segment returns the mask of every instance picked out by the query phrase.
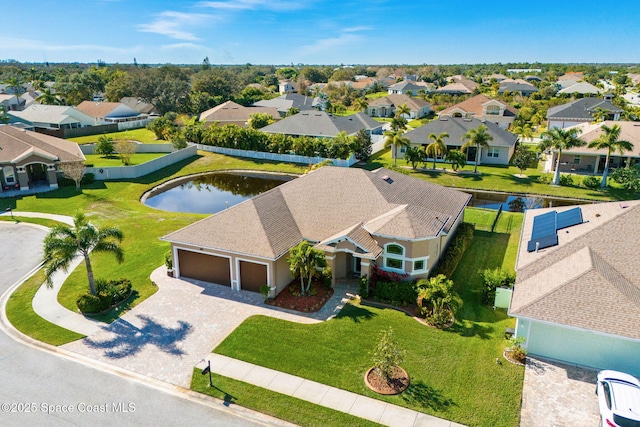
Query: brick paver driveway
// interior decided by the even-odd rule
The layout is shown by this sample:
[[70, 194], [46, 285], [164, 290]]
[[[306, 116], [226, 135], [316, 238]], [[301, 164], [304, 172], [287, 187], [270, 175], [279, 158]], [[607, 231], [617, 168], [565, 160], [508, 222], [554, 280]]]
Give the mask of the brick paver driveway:
[[528, 358], [525, 370], [525, 375], [523, 387], [523, 400], [520, 427], [561, 426], [597, 427], [599, 420], [597, 397], [595, 393], [596, 371], [558, 363]]
[[151, 278], [160, 288], [155, 294], [110, 325], [106, 325], [102, 330], [82, 340], [67, 344], [62, 348], [154, 378], [183, 387], [189, 387], [193, 368], [198, 362], [249, 316], [260, 314], [303, 323], [315, 323], [329, 318], [348, 290], [345, 286], [337, 289], [333, 297], [320, 312], [308, 315], [296, 314], [273, 308], [264, 304], [262, 294], [244, 291], [236, 292], [227, 287], [195, 281], [170, 278], [166, 276], [165, 270], [162, 266], [153, 272]]

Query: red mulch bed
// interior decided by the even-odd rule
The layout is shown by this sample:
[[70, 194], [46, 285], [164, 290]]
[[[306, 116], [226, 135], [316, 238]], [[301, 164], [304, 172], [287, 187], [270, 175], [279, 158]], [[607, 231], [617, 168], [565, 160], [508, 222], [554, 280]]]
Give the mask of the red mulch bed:
[[334, 292], [333, 288], [326, 289], [319, 281], [313, 280], [310, 289], [311, 291], [316, 290], [317, 294], [313, 296], [295, 296], [290, 291], [291, 287], [296, 293], [300, 291], [300, 284], [299, 280], [294, 280], [273, 299], [267, 299], [265, 302], [266, 304], [301, 312], [318, 312], [330, 298]]
[[389, 380], [385, 379], [376, 369], [369, 370], [365, 376], [366, 384], [368, 387], [379, 394], [390, 395], [398, 394], [404, 391], [410, 385], [410, 378], [406, 371], [400, 367], [395, 367], [392, 375]]

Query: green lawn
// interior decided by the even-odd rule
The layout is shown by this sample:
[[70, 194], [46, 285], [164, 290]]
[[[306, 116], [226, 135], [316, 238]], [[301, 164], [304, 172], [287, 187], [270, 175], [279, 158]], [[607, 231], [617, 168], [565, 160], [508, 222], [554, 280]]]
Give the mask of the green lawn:
[[[246, 170], [262, 170], [278, 172], [302, 173], [305, 167], [288, 164], [230, 157], [209, 153], [202, 153], [193, 157], [138, 179], [123, 181], [98, 181], [82, 187], [82, 192], [76, 192], [75, 187], [62, 187], [56, 191], [15, 198], [0, 199], [0, 209], [4, 210], [9, 207], [19, 210], [73, 215], [77, 210], [83, 210], [91, 221], [99, 227], [116, 226], [124, 232], [125, 237], [122, 243], [125, 253], [124, 264], [117, 264], [112, 256], [97, 253], [91, 256], [96, 278], [110, 279], [124, 277], [131, 279], [136, 294], [128, 307], [133, 307], [155, 292], [157, 288], [149, 279], [150, 273], [163, 263], [163, 255], [170, 248], [168, 244], [159, 240], [161, 236], [190, 224], [206, 215], [163, 212], [146, 206], [138, 201], [143, 193], [162, 182], [175, 177], [211, 171], [235, 169]], [[85, 266], [83, 262], [71, 275], [60, 290], [59, 299], [64, 306], [74, 310], [77, 297], [88, 289]], [[101, 318], [109, 321], [122, 314], [122, 310], [108, 313]], [[34, 334], [38, 332], [38, 327], [25, 324], [24, 329]]]
[[[554, 186], [537, 182], [538, 177], [543, 173], [539, 170], [534, 168], [525, 170], [526, 178], [518, 178], [513, 175], [521, 173], [517, 167], [503, 165], [479, 166], [478, 170], [481, 174], [456, 175], [444, 172], [440, 169], [446, 166], [449, 170], [451, 165], [443, 163], [436, 163], [436, 171], [431, 169], [433, 163], [428, 163], [426, 169], [419, 168], [414, 170], [402, 159], [398, 159], [397, 166], [403, 168], [412, 176], [430, 181], [444, 186], [468, 189], [499, 191], [514, 193], [533, 194], [603, 201], [612, 200], [628, 200], [637, 198], [637, 194], [630, 193], [609, 179], [610, 187], [603, 191], [586, 189], [577, 185], [567, 186]], [[371, 158], [364, 168], [372, 170], [382, 167], [392, 167], [394, 163], [389, 149]], [[473, 172], [473, 165], [466, 165], [463, 170]], [[574, 175], [576, 184], [582, 177]]]
[[[505, 347], [504, 329], [514, 324], [504, 311], [496, 311], [480, 304], [480, 270], [500, 266], [513, 269], [523, 214], [505, 213], [500, 220], [495, 234], [477, 230], [473, 243], [452, 278], [464, 301], [454, 326], [444, 331], [425, 326], [400, 311], [355, 304], [346, 306], [335, 319], [318, 324], [305, 325], [262, 316], [255, 316], [248, 319], [214, 350], [215, 352], [407, 407], [471, 426], [517, 426], [519, 422], [523, 369], [506, 362], [495, 364]], [[389, 327], [393, 328], [395, 337], [407, 353], [403, 365], [412, 378], [411, 387], [401, 395], [383, 397], [368, 390], [361, 377], [371, 365], [371, 353], [379, 333]], [[481, 224], [490, 224], [493, 220], [482, 219], [472, 211], [471, 215]], [[273, 345], [274, 335], [265, 331], [277, 331], [277, 346]]]
[[382, 91], [380, 92], [372, 93], [365, 95], [366, 99], [371, 100], [373, 100], [385, 97], [388, 95], [388, 91]]
[[68, 139], [79, 144], [97, 143], [100, 136], [104, 135], [113, 138], [115, 140], [123, 139], [137, 141], [143, 143], [166, 143], [169, 141], [162, 140], [158, 140], [153, 132], [145, 128], [138, 129], [122, 131], [102, 134], [85, 136], [72, 138]]
[[208, 375], [202, 375], [200, 369], [195, 369], [192, 378], [191, 386], [192, 390], [218, 398], [248, 408], [303, 426], [314, 427], [339, 426], [361, 427], [378, 426], [379, 424], [357, 417], [313, 404], [309, 402], [285, 395], [228, 378], [214, 375], [213, 380], [214, 387], [209, 387]]
[[[123, 166], [124, 166], [122, 161], [118, 155], [105, 156], [94, 154], [89, 155], [85, 155], [87, 165], [91, 165], [94, 167]], [[168, 154], [166, 153], [136, 153], [131, 156], [130, 161], [130, 166], [141, 164]]]

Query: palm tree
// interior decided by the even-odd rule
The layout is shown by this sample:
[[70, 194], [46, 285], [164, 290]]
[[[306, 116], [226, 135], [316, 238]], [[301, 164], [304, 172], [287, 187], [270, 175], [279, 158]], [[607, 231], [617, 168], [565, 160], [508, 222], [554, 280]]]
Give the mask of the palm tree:
[[83, 213], [79, 212], [74, 216], [74, 228], [64, 225], [58, 225], [54, 227], [44, 240], [45, 277], [47, 286], [52, 286], [52, 276], [57, 270], [61, 269], [66, 272], [69, 266], [78, 253], [84, 257], [90, 290], [91, 295], [96, 295], [96, 287], [92, 267], [89, 256], [90, 251], [112, 253], [120, 264], [124, 258], [123, 249], [117, 244], [123, 240], [123, 234], [119, 229], [111, 227], [99, 230], [93, 225], [89, 223]]
[[400, 117], [409, 116], [411, 111], [410, 107], [405, 103], [396, 108], [395, 115], [396, 117]]
[[18, 97], [24, 92], [24, 85], [23, 87], [24, 82], [22, 78], [18, 76], [11, 76], [3, 81], [2, 83], [6, 84], [8, 88], [12, 89], [15, 96]]
[[386, 137], [384, 145], [385, 149], [393, 145], [393, 150], [394, 166], [398, 165], [397, 164], [397, 150], [398, 146], [406, 148], [410, 146], [410, 142], [404, 135], [402, 130], [395, 131], [391, 131], [385, 132]]
[[493, 137], [488, 133], [488, 128], [482, 123], [478, 128], [470, 129], [463, 135], [462, 139], [463, 141], [468, 140], [461, 147], [464, 152], [469, 148], [473, 146], [477, 147], [475, 162], [474, 173], [477, 173], [477, 169], [480, 157], [481, 147], [488, 148], [489, 146], [489, 142], [493, 141]]
[[431, 156], [433, 159], [433, 168], [435, 171], [436, 165], [436, 157], [444, 155], [447, 151], [447, 147], [444, 143], [444, 139], [449, 137], [449, 133], [443, 132], [438, 135], [432, 133], [428, 136], [433, 142], [426, 147], [425, 152], [427, 156]]
[[625, 151], [629, 151], [633, 149], [633, 144], [628, 141], [619, 139], [620, 137], [621, 129], [619, 125], [615, 124], [611, 127], [604, 124], [602, 126], [603, 133], [595, 140], [588, 145], [588, 148], [603, 149], [607, 149], [607, 153], [605, 163], [601, 184], [601, 188], [606, 187], [608, 174], [608, 167], [612, 151], [618, 151], [622, 156]]
[[365, 99], [367, 98], [361, 97], [363, 98], [358, 98], [354, 101], [354, 105], [358, 111], [363, 111], [367, 110], [368, 106], [368, 101]]
[[520, 136], [522, 140], [527, 139], [531, 140], [533, 136], [533, 131], [531, 126], [529, 123], [513, 128], [512, 132]]
[[55, 94], [50, 91], [52, 90], [48, 88], [44, 90], [43, 90], [41, 94], [36, 99], [37, 102], [41, 104], [48, 105], [60, 105], [60, 101], [58, 98]]
[[606, 120], [609, 114], [609, 110], [601, 108], [602, 107], [596, 107], [592, 114], [594, 124], [595, 123], [601, 122]]
[[451, 319], [447, 312], [449, 310], [452, 314], [462, 305], [462, 301], [453, 288], [453, 281], [449, 279], [442, 273], [434, 277], [419, 280], [416, 285], [418, 291], [417, 304], [422, 310], [423, 314], [437, 324], [447, 324]]
[[[287, 259], [292, 276], [300, 275], [301, 287], [301, 295], [306, 295], [309, 291], [312, 277], [317, 271], [317, 267], [326, 267], [326, 260], [325, 253], [322, 251], [313, 247], [310, 243], [304, 240], [290, 250], [288, 259]], [[305, 286], [305, 278], [309, 279], [308, 280]]]
[[586, 143], [577, 136], [581, 131], [580, 129], [572, 128], [564, 129], [554, 128], [547, 131], [542, 134], [542, 140], [540, 143], [540, 149], [544, 151], [550, 148], [558, 151], [558, 156], [556, 162], [556, 166], [554, 178], [551, 184], [559, 185], [560, 179], [560, 162], [562, 151], [570, 148], [584, 146]]

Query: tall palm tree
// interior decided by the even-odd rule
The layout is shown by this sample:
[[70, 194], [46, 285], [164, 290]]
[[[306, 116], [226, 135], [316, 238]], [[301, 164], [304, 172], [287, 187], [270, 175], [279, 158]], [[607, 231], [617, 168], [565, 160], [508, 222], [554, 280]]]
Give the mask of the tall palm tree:
[[404, 134], [402, 130], [395, 131], [391, 131], [385, 132], [386, 137], [384, 145], [384, 148], [389, 148], [387, 147], [393, 146], [393, 150], [394, 166], [398, 165], [397, 164], [397, 150], [398, 146], [408, 148], [406, 147], [410, 147], [410, 143], [409, 139], [403, 136]]
[[363, 97], [359, 98], [357, 98], [353, 103], [357, 110], [359, 111], [363, 111], [367, 110], [368, 106], [368, 101]]
[[89, 256], [90, 251], [112, 253], [120, 264], [124, 259], [123, 249], [117, 244], [123, 240], [123, 234], [119, 229], [111, 227], [99, 230], [93, 225], [89, 223], [83, 213], [79, 212], [74, 216], [74, 228], [64, 225], [59, 225], [54, 227], [44, 240], [45, 278], [48, 286], [52, 286], [52, 276], [57, 270], [61, 269], [66, 272], [72, 261], [78, 253], [84, 257], [87, 273], [90, 291], [93, 296], [97, 292], [91, 262]]
[[47, 88], [48, 89], [43, 90], [41, 94], [35, 100], [41, 104], [50, 105], [60, 105], [60, 101], [57, 96], [53, 93], [52, 94], [51, 89]]
[[433, 142], [428, 145], [425, 150], [425, 155], [433, 157], [433, 168], [435, 171], [436, 165], [436, 157], [446, 154], [447, 150], [446, 144], [444, 143], [444, 139], [449, 137], [449, 133], [443, 132], [438, 135], [432, 133], [428, 136]]
[[405, 103], [397, 107], [395, 111], [395, 115], [396, 117], [400, 117], [409, 116], [411, 111], [410, 107]]
[[18, 97], [24, 92], [24, 81], [21, 76], [16, 76], [14, 75], [4, 80], [2, 83], [6, 84], [8, 88], [12, 89], [15, 96]]
[[527, 139], [531, 140], [533, 136], [533, 132], [532, 128], [530, 124], [526, 123], [526, 124], [513, 128], [512, 132], [520, 136], [522, 140]]
[[564, 129], [554, 128], [547, 131], [542, 134], [542, 140], [540, 143], [540, 149], [544, 151], [550, 148], [558, 151], [558, 156], [556, 162], [555, 175], [552, 184], [559, 185], [560, 179], [560, 162], [562, 151], [568, 149], [583, 146], [587, 143], [578, 137], [578, 135], [581, 131], [580, 129], [572, 128]]
[[588, 148], [603, 149], [607, 149], [607, 153], [605, 163], [601, 184], [601, 188], [606, 187], [608, 174], [608, 167], [612, 151], [618, 151], [622, 156], [625, 151], [629, 151], [633, 149], [633, 144], [628, 141], [619, 139], [620, 137], [621, 129], [619, 125], [615, 124], [611, 127], [603, 124], [601, 128], [603, 132], [599, 137], [588, 145]]
[[480, 157], [481, 147], [488, 148], [489, 146], [489, 142], [493, 141], [493, 137], [488, 133], [488, 128], [482, 123], [478, 128], [474, 128], [467, 131], [462, 137], [462, 141], [466, 141], [461, 147], [464, 152], [469, 148], [473, 146], [477, 148], [476, 152], [475, 161], [474, 173], [477, 173], [477, 169]]

